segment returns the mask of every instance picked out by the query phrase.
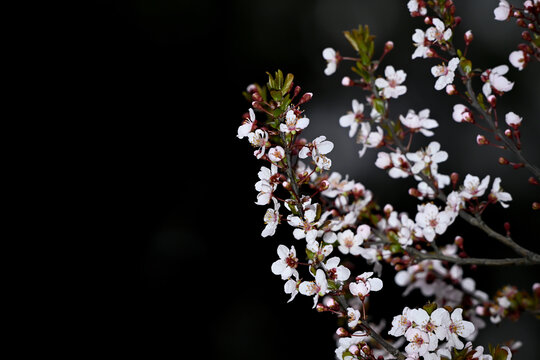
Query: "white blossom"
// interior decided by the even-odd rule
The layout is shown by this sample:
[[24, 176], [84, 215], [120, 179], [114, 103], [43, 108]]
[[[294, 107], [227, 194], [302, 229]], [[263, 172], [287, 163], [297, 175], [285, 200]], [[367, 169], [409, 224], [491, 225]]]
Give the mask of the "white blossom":
[[509, 62], [516, 68], [521, 71], [525, 67], [527, 56], [528, 56], [524, 51], [520, 50], [516, 50], [516, 51], [511, 52], [509, 56]]
[[475, 197], [479, 197], [484, 194], [488, 186], [490, 179], [490, 174], [480, 181], [479, 177], [467, 174], [464, 181], [463, 188], [460, 194], [463, 198], [468, 199]]
[[265, 153], [266, 147], [268, 143], [268, 138], [269, 136], [267, 132], [260, 129], [256, 129], [255, 132], [252, 132], [247, 135], [249, 141], [254, 147], [258, 147], [258, 148], [254, 153], [254, 154], [259, 160]]
[[438, 207], [433, 204], [429, 203], [427, 204], [418, 206], [418, 213], [416, 214], [415, 221], [417, 225], [421, 228], [425, 239], [431, 242], [434, 238], [436, 234], [440, 235], [444, 233], [449, 225], [451, 224], [452, 218], [446, 211], [439, 211]]
[[385, 69], [385, 75], [386, 79], [380, 78], [375, 79], [375, 86], [380, 89], [380, 93], [385, 99], [392, 98], [396, 98], [406, 93], [407, 89], [405, 85], [400, 85], [405, 81], [407, 74], [402, 70], [395, 71], [392, 65], [388, 65]]
[[293, 133], [300, 131], [306, 128], [309, 124], [310, 120], [306, 117], [298, 118], [293, 110], [289, 110], [286, 114], [285, 123], [281, 123], [279, 128], [281, 132], [288, 133], [292, 132]]
[[350, 181], [347, 176], [343, 180], [341, 174], [337, 172], [333, 172], [328, 179], [329, 187], [325, 190], [320, 193], [325, 196], [330, 198], [334, 198], [338, 195], [353, 190], [355, 184], [354, 181]]
[[464, 105], [460, 104], [456, 104], [453, 108], [453, 112], [452, 116], [453, 120], [459, 123], [464, 122], [471, 122], [473, 117], [472, 118], [472, 113], [469, 108]]
[[448, 65], [443, 64], [434, 66], [430, 69], [433, 76], [437, 78], [434, 88], [437, 90], [441, 90], [453, 82], [455, 75], [455, 71], [459, 63], [459, 58], [455, 57], [448, 62]]
[[315, 221], [316, 213], [313, 209], [309, 209], [304, 211], [304, 219], [302, 219], [298, 216], [288, 215], [287, 220], [290, 225], [297, 228], [293, 232], [294, 239], [304, 239], [309, 243], [315, 240], [317, 236], [317, 230], [315, 226]]
[[323, 296], [329, 292], [328, 288], [328, 284], [325, 273], [322, 269], [317, 269], [315, 277], [315, 281], [304, 281], [300, 284], [298, 289], [301, 294], [308, 296], [314, 296], [314, 302], [313, 309], [317, 304], [319, 296]]
[[249, 111], [249, 118], [248, 118], [244, 120], [242, 125], [240, 125], [237, 131], [237, 136], [240, 140], [241, 139], [245, 137], [249, 135], [248, 134], [252, 132], [253, 127], [256, 121], [254, 110], [250, 108]]
[[350, 276], [350, 270], [346, 267], [340, 264], [339, 266], [340, 258], [336, 256], [328, 259], [325, 264], [328, 275], [331, 280], [346, 281]]
[[405, 350], [408, 355], [412, 355], [416, 354], [422, 356], [428, 352], [429, 342], [429, 338], [427, 333], [416, 328], [411, 327], [406, 331], [405, 336], [409, 344], [405, 348]]
[[509, 69], [507, 65], [501, 65], [491, 69], [489, 69], [482, 73], [482, 78], [485, 82], [482, 88], [483, 93], [487, 97], [492, 94], [492, 89], [498, 93], [509, 92], [513, 87], [514, 83], [510, 81], [503, 76], [507, 73]]
[[264, 216], [264, 222], [266, 225], [261, 235], [262, 237], [273, 236], [280, 221], [280, 216], [279, 212], [280, 204], [275, 198], [271, 198], [274, 202], [274, 209], [269, 208]]
[[338, 55], [334, 49], [332, 48], [325, 48], [322, 53], [323, 58], [327, 61], [327, 65], [324, 71], [324, 72], [327, 76], [331, 75], [336, 72], [338, 61]]
[[406, 155], [407, 159], [416, 163], [412, 166], [411, 170], [415, 175], [422, 171], [427, 167], [430, 166], [430, 172], [434, 173], [436, 169], [431, 166], [444, 161], [448, 160], [448, 152], [440, 150], [440, 144], [436, 141], [432, 141], [426, 149], [418, 151], [414, 153], [407, 153]]
[[421, 132], [425, 136], [429, 137], [434, 135], [433, 131], [429, 130], [438, 127], [438, 121], [429, 118], [430, 114], [430, 109], [425, 109], [416, 114], [414, 110], [410, 109], [405, 117], [401, 115], [399, 117], [400, 121], [413, 132]]
[[358, 126], [358, 124], [361, 120], [363, 118], [364, 106], [361, 102], [360, 104], [356, 99], [352, 99], [352, 111], [347, 114], [340, 117], [339, 121], [340, 127], [350, 127], [349, 132], [349, 137], [353, 137], [356, 133]]
[[434, 26], [431, 27], [426, 30], [426, 37], [428, 40], [441, 43], [449, 40], [452, 35], [452, 30], [448, 27], [445, 31], [445, 26], [443, 21], [437, 18], [433, 18], [432, 22]]
[[513, 112], [510, 112], [505, 115], [505, 122], [506, 122], [508, 126], [513, 127], [514, 129], [518, 128], [521, 124], [522, 120], [522, 117], [519, 116]]
[[285, 156], [285, 152], [282, 146], [275, 146], [268, 151], [268, 158], [273, 162], [280, 162]]
[[350, 307], [348, 309], [347, 307], [347, 312], [348, 324], [349, 328], [354, 329], [357, 325], [360, 319], [360, 311]]
[[393, 336], [398, 337], [404, 335], [407, 330], [412, 326], [412, 322], [409, 318], [410, 309], [406, 306], [403, 310], [401, 315], [394, 316], [392, 323], [392, 327], [388, 333]]
[[472, 322], [467, 321], [463, 320], [462, 316], [463, 308], [455, 308], [450, 317], [450, 321], [447, 326], [447, 336], [448, 342], [447, 346], [455, 348], [459, 350], [463, 349], [464, 345], [458, 336], [466, 338], [474, 332], [475, 328]]
[[500, 185], [501, 179], [500, 177], [496, 177], [493, 182], [490, 195], [491, 194], [504, 208], [506, 208], [510, 206], [505, 202], [511, 201], [512, 197], [508, 192], [504, 192], [501, 186]]
[[277, 251], [279, 259], [274, 262], [271, 267], [272, 272], [276, 275], [280, 275], [283, 280], [287, 280], [294, 275], [298, 277], [298, 272], [296, 269], [298, 263], [298, 259], [296, 256], [296, 251], [293, 245], [290, 249], [283, 245], [279, 245]]
[[505, 0], [500, 0], [498, 6], [493, 10], [495, 20], [502, 21], [504, 21], [508, 19], [510, 15], [510, 7], [509, 3]]
[[377, 126], [377, 131], [371, 131], [371, 125], [367, 122], [361, 123], [361, 128], [360, 132], [357, 137], [357, 142], [362, 144], [362, 149], [358, 151], [361, 158], [365, 153], [368, 148], [374, 148], [379, 146], [382, 141], [384, 136], [383, 129], [379, 126]]
[[349, 289], [352, 295], [356, 296], [363, 297], [367, 296], [371, 291], [378, 291], [382, 289], [383, 283], [381, 279], [377, 278], [371, 278], [374, 272], [365, 272], [360, 275], [356, 277], [356, 282], [351, 282], [349, 285]]
[[414, 34], [412, 35], [412, 39], [416, 48], [414, 52], [411, 57], [414, 59], [419, 57], [423, 58], [427, 58], [428, 56], [428, 52], [431, 48], [429, 46], [430, 42], [426, 37], [424, 32], [420, 29], [416, 29]]

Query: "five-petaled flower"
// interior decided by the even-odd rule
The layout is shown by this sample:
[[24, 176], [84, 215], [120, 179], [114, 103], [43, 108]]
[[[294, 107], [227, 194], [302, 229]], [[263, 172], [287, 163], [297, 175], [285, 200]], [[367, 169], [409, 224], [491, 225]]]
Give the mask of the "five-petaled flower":
[[298, 118], [293, 110], [289, 110], [286, 114], [285, 123], [281, 123], [279, 128], [281, 132], [288, 133], [295, 133], [304, 129], [309, 125], [309, 119], [305, 117]]
[[294, 246], [289, 249], [284, 245], [278, 245], [277, 251], [279, 259], [274, 262], [271, 267], [272, 272], [276, 275], [280, 275], [283, 280], [287, 280], [293, 275], [298, 278], [299, 275], [296, 269], [298, 265], [298, 260]]
[[362, 299], [367, 296], [368, 296], [371, 291], [378, 291], [382, 289], [383, 283], [381, 279], [377, 278], [372, 278], [373, 272], [365, 272], [360, 275], [356, 277], [356, 282], [351, 282], [349, 285], [349, 289], [352, 295], [360, 297]]
[[441, 90], [453, 82], [455, 75], [455, 71], [459, 63], [459, 58], [455, 57], [450, 60], [447, 65], [443, 64], [434, 66], [430, 69], [433, 76], [438, 78], [434, 86], [436, 90]]
[[298, 289], [301, 294], [309, 296], [315, 295], [314, 298], [314, 302], [313, 309], [317, 304], [319, 296], [323, 296], [329, 292], [328, 287], [328, 282], [325, 274], [322, 269], [317, 269], [315, 276], [315, 281], [304, 281], [300, 284]]
[[352, 101], [352, 111], [347, 114], [340, 117], [339, 122], [340, 126], [345, 127], [350, 127], [349, 133], [349, 137], [353, 137], [356, 133], [358, 127], [358, 123], [362, 121], [363, 118], [364, 106], [363, 104], [358, 102], [358, 100], [354, 99]]
[[401, 84], [405, 81], [407, 74], [402, 70], [396, 71], [393, 66], [389, 65], [385, 67], [385, 75], [386, 79], [380, 78], [375, 79], [375, 85], [380, 91], [380, 95], [387, 99], [390, 98], [396, 98], [406, 93], [407, 87]]
[[324, 71], [324, 72], [327, 76], [332, 75], [336, 71], [338, 63], [339, 63], [340, 59], [339, 53], [338, 53], [332, 48], [325, 48], [322, 53], [323, 58], [327, 61], [327, 65]]
[[452, 35], [452, 30], [448, 27], [445, 31], [445, 25], [443, 21], [437, 18], [433, 18], [432, 22], [434, 26], [431, 27], [426, 30], [426, 38], [431, 41], [435, 42], [442, 43], [449, 40]]
[[409, 128], [411, 132], [421, 132], [425, 136], [429, 137], [434, 135], [434, 132], [430, 130], [439, 126], [437, 120], [429, 119], [430, 114], [430, 110], [428, 109], [421, 110], [417, 115], [414, 110], [410, 109], [405, 117], [402, 115], [399, 116], [401, 123]]
[[482, 88], [483, 93], [487, 98], [490, 94], [491, 96], [492, 88], [497, 94], [501, 95], [502, 93], [510, 91], [513, 87], [514, 83], [510, 81], [503, 76], [507, 73], [509, 69], [507, 65], [501, 65], [491, 69], [489, 69], [483, 72], [481, 77], [485, 82]]

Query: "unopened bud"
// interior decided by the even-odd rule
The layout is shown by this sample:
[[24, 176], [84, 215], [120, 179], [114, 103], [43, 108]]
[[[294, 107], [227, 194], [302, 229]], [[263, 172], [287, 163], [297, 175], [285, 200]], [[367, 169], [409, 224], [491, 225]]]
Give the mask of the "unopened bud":
[[454, 95], [458, 93], [456, 87], [452, 84], [448, 84], [445, 89], [447, 94], [450, 95]]
[[385, 44], [384, 51], [387, 52], [393, 49], [394, 45], [395, 44], [391, 41], [387, 41]]
[[504, 132], [505, 136], [509, 138], [512, 138], [512, 133], [510, 129], [506, 129]]
[[500, 163], [498, 164], [505, 165], [509, 164], [509, 161], [503, 157], [499, 157], [498, 162]]
[[531, 41], [532, 39], [532, 38], [529, 32], [528, 31], [524, 31], [521, 33], [521, 37], [525, 40], [527, 41]]
[[521, 11], [517, 10], [515, 12], [514, 10], [513, 16], [517, 18], [519, 18], [523, 17], [523, 15]]
[[421, 194], [416, 188], [410, 188], [408, 192], [409, 194], [410, 195], [414, 197], [418, 197], [417, 198], [422, 196], [422, 192]]
[[252, 107], [255, 109], [259, 110], [264, 111], [264, 109], [260, 102], [257, 101], [253, 101], [252, 103]]
[[436, 56], [436, 52], [434, 52], [430, 47], [426, 52], [426, 56], [429, 57], [434, 57]]
[[457, 183], [459, 180], [459, 174], [457, 172], [453, 172], [452, 174], [451, 172], [450, 178], [453, 186], [455, 187]]
[[393, 206], [390, 204], [386, 204], [384, 207], [384, 211], [387, 216], [389, 216], [392, 211], [393, 211]]
[[532, 209], [535, 210], [539, 210], [540, 208], [540, 202], [533, 202], [532, 205]]
[[[455, 18], [454, 16], [454, 21], [455, 25], [459, 25], [461, 23], [462, 19], [460, 16], [456, 16]], [[455, 7], [453, 8], [454, 10], [455, 12]]]
[[346, 76], [344, 78], [343, 76], [342, 83], [341, 81], [342, 86], [349, 87], [354, 85], [354, 82], [350, 77]]
[[286, 190], [290, 191], [292, 189], [291, 185], [288, 181], [284, 181], [283, 180], [282, 185]]
[[480, 145], [485, 145], [489, 144], [489, 141], [485, 136], [481, 135], [477, 135], [476, 140], [477, 144]]
[[456, 236], [454, 240], [455, 245], [459, 247], [461, 249], [463, 249], [464, 241], [464, 239], [460, 236]]
[[516, 22], [518, 26], [526, 28], [524, 27], [527, 27], [527, 25], [525, 21], [521, 18], [518, 18]]
[[314, 95], [310, 92], [308, 92], [303, 95], [297, 105], [300, 105], [305, 103], [309, 101], [313, 96]]
[[[535, 30], [535, 25], [533, 23], [529, 23], [527, 27], [528, 27], [529, 30]], [[532, 41], [532, 38], [531, 39]]]
[[470, 29], [464, 35], [465, 44], [468, 46], [472, 41], [474, 38], [473, 34]]
[[327, 311], [327, 310], [326, 306], [323, 305], [319, 303], [318, 305], [317, 303], [316, 310], [318, 312], [323, 312]]
[[529, 177], [528, 182], [533, 185], [539, 185], [539, 184], [538, 180], [533, 177]]
[[325, 180], [323, 180], [320, 185], [319, 188], [320, 191], [323, 191], [328, 189], [330, 185], [329, 181]]
[[504, 224], [504, 228], [506, 232], [507, 236], [510, 236], [510, 224], [509, 222], [505, 222]]
[[514, 169], [519, 169], [523, 167], [525, 167], [524, 163], [513, 163], [511, 164]]
[[427, 15], [424, 19], [424, 23], [427, 25], [432, 25], [432, 18], [428, 16]]
[[492, 107], [496, 107], [497, 100], [496, 96], [492, 94], [487, 97], [487, 100], [491, 106]]
[[297, 96], [300, 92], [301, 91], [301, 87], [300, 86], [296, 86], [293, 93], [293, 98]]
[[355, 355], [359, 355], [360, 351], [359, 347], [356, 345], [351, 345], [348, 349], [348, 350], [350, 353]]
[[534, 11], [534, 5], [532, 1], [528, 0], [526, 0], [523, 4], [524, 8], [530, 12]]
[[341, 337], [345, 337], [349, 335], [349, 333], [345, 328], [341, 327], [336, 330], [336, 334]]

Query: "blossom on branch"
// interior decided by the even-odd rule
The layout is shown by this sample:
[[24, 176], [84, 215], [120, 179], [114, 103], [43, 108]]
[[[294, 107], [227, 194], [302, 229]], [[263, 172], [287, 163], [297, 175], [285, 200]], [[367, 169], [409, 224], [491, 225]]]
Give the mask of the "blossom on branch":
[[452, 84], [455, 76], [455, 71], [459, 63], [459, 58], [455, 57], [448, 62], [448, 65], [443, 64], [434, 66], [430, 69], [433, 76], [438, 78], [434, 86], [436, 90], [440, 90], [444, 89], [447, 85]]
[[481, 78], [485, 82], [482, 88], [483, 93], [487, 97], [492, 94], [492, 89], [499, 95], [505, 92], [510, 91], [513, 87], [514, 83], [510, 81], [503, 76], [507, 73], [509, 69], [507, 65], [501, 65], [491, 69], [489, 69], [483, 72]]
[[410, 129], [413, 133], [417, 132], [421, 132], [424, 136], [429, 137], [433, 136], [434, 132], [429, 129], [435, 128], [439, 125], [437, 121], [429, 118], [430, 114], [430, 110], [428, 109], [421, 110], [417, 115], [414, 110], [410, 109], [405, 117], [401, 115], [399, 117], [401, 123]]
[[396, 71], [393, 66], [389, 65], [385, 67], [385, 75], [386, 79], [380, 78], [375, 79], [375, 85], [380, 91], [380, 95], [386, 99], [391, 98], [396, 98], [406, 93], [407, 87], [401, 84], [405, 81], [407, 74], [402, 70]]
[[358, 127], [358, 123], [362, 121], [364, 109], [364, 104], [360, 103], [354, 98], [352, 101], [352, 111], [347, 114], [340, 117], [339, 122], [340, 126], [345, 127], [350, 127], [349, 133], [349, 137], [353, 137], [356, 133]]

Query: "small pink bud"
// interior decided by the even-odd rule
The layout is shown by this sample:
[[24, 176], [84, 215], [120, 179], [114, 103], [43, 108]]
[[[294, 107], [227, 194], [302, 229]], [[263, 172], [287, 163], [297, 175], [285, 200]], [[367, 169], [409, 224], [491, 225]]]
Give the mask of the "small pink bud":
[[427, 25], [432, 25], [432, 18], [428, 16], [427, 15], [424, 19], [424, 23]]
[[290, 191], [292, 188], [291, 184], [287, 181], [283, 181], [282, 184], [282, 185], [285, 189]]
[[454, 242], [456, 245], [457, 246], [461, 249], [463, 249], [464, 241], [464, 239], [460, 236], [456, 236], [454, 240]]
[[445, 90], [448, 95], [454, 95], [458, 93], [456, 87], [452, 84], [448, 84], [450, 85], [447, 85]]
[[509, 161], [503, 157], [499, 157], [498, 162], [500, 163], [498, 164], [505, 165], [509, 164]]
[[474, 37], [472, 32], [470, 31], [472, 30], [468, 30], [464, 35], [465, 44], [468, 46], [472, 41]]
[[527, 25], [525, 21], [521, 18], [518, 18], [516, 22], [518, 26], [526, 28], [524, 27], [527, 27]]
[[532, 205], [532, 209], [535, 210], [539, 210], [540, 208], [540, 202], [533, 202]]
[[358, 346], [357, 345], [353, 345], [348, 348], [349, 352], [351, 352], [353, 354], [358, 355], [360, 352], [360, 350]]
[[384, 51], [387, 52], [393, 49], [394, 45], [395, 44], [391, 41], [387, 41], [385, 44]]
[[430, 47], [426, 52], [426, 56], [429, 57], [435, 57], [436, 55], [436, 54]]
[[336, 334], [341, 337], [345, 337], [349, 335], [349, 333], [345, 328], [341, 327], [336, 330]]
[[[454, 19], [454, 21], [455, 25], [459, 25], [461, 23], [462, 19], [460, 16], [456, 16]], [[455, 10], [455, 5], [453, 8], [452, 14], [453, 14]]]
[[509, 222], [505, 222], [504, 225], [505, 230], [508, 237], [510, 234], [510, 227], [511, 227]]
[[302, 96], [297, 105], [300, 105], [305, 103], [309, 101], [310, 101], [313, 96], [314, 95], [310, 92], [307, 92]]
[[480, 145], [485, 145], [489, 144], [489, 141], [485, 136], [481, 135], [477, 135], [476, 140], [477, 144]]
[[327, 180], [323, 180], [322, 182], [321, 180], [321, 183], [319, 187], [319, 190], [322, 191], [327, 190], [329, 188], [330, 184]]
[[392, 211], [393, 211], [393, 206], [390, 204], [386, 204], [384, 207], [384, 211], [387, 216], [389, 216]]
[[512, 138], [512, 133], [510, 129], [506, 129], [504, 132], [505, 136], [509, 138]]
[[491, 106], [492, 107], [496, 107], [497, 100], [496, 96], [492, 94], [491, 96], [490, 94], [487, 98], [488, 101]]
[[519, 10], [515, 10], [517, 11], [514, 11], [513, 16], [517, 18], [521, 18], [523, 15]]
[[532, 41], [532, 38], [529, 32], [528, 31], [524, 31], [521, 33], [521, 37], [525, 40], [528, 41]]
[[326, 306], [323, 305], [319, 303], [318, 305], [317, 303], [316, 310], [318, 312], [323, 312], [327, 311], [327, 310]]
[[422, 194], [415, 188], [410, 188], [408, 191], [409, 195], [414, 196], [412, 197], [417, 197], [417, 198], [422, 196]]
[[452, 172], [450, 176], [453, 187], [454, 185], [454, 188], [459, 180], [459, 174], [456, 172]]
[[528, 182], [533, 185], [539, 185], [538, 179], [537, 181], [534, 177], [530, 176], [532, 177], [529, 177]]
[[346, 76], [344, 78], [343, 76], [342, 83], [341, 81], [342, 86], [349, 87], [354, 85], [354, 83], [350, 77]]
[[[535, 24], [531, 23], [529, 23], [527, 27], [529, 30], [535, 30]], [[532, 38], [531, 39], [532, 41]]]

